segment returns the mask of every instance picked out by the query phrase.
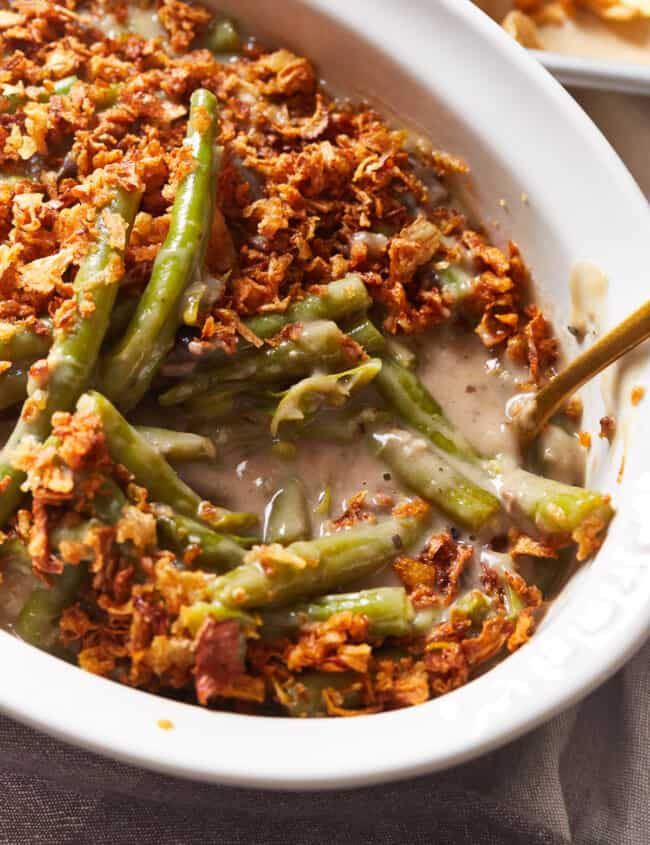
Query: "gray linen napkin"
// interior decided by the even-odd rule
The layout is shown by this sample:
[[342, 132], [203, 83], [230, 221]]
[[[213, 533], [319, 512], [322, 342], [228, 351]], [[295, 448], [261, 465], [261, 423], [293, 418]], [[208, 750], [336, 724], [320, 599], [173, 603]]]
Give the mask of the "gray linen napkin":
[[650, 721], [646, 697], [650, 684], [650, 644], [613, 679], [578, 706], [503, 749], [447, 772], [392, 785], [329, 793], [269, 793], [189, 783], [112, 762], [55, 741], [7, 719], [0, 719], [0, 841], [3, 845], [83, 843], [106, 845], [135, 842], [162, 845], [207, 842], [223, 845], [364, 845], [446, 845], [647, 845], [650, 822]]
[[[271, 793], [195, 784], [139, 770], [65, 745], [7, 719], [0, 718], [0, 845], [88, 843], [92, 845], [210, 843], [222, 845], [394, 845], [647, 845], [650, 841], [650, 643], [615, 677], [579, 705], [505, 748], [447, 772], [391, 785], [321, 794]], [[624, 157], [643, 189], [650, 194], [650, 166], [647, 157], [650, 142], [650, 100], [591, 92], [577, 96]]]

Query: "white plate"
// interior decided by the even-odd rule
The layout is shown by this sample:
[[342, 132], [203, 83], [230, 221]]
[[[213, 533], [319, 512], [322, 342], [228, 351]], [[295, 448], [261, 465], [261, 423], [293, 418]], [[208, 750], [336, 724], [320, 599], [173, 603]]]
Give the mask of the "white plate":
[[545, 51], [529, 50], [559, 81], [568, 86], [578, 88], [599, 89], [650, 96], [650, 66], [627, 62], [571, 56]]
[[[308, 720], [270, 719], [215, 712], [170, 701], [114, 684], [51, 658], [5, 634], [0, 634], [0, 664], [3, 668], [0, 708], [3, 712], [61, 738], [120, 759], [181, 776], [224, 783], [273, 788], [325, 788], [363, 784], [424, 773], [464, 761], [512, 739], [578, 700], [618, 668], [646, 638], [650, 622], [649, 533], [642, 528], [649, 509], [648, 405], [638, 407], [639, 427], [629, 432], [627, 469], [621, 486], [615, 484], [619, 455], [592, 470], [590, 482], [614, 493], [620, 513], [598, 558], [575, 577], [530, 643], [484, 676], [451, 694], [415, 708], [346, 720]], [[650, 219], [645, 200], [619, 159], [573, 100], [523, 51], [470, 4], [456, 0], [401, 0], [400, 4], [368, 0], [219, 0], [219, 6], [266, 29], [275, 39], [315, 58], [327, 79], [387, 103], [473, 165], [475, 175], [465, 183], [465, 195], [500, 235], [512, 234], [521, 245], [561, 324], [567, 313], [567, 275], [574, 259], [591, 257], [611, 276], [610, 318], [618, 319], [646, 296]], [[587, 420], [593, 431], [602, 409], [596, 389], [588, 397]], [[159, 718], [171, 719], [175, 729], [164, 732], [156, 725]]]

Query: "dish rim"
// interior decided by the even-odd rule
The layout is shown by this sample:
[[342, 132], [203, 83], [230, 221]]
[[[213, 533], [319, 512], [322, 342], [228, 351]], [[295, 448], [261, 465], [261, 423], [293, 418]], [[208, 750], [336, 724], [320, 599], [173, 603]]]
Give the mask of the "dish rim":
[[[131, 764], [190, 779], [267, 789], [333, 789], [407, 778], [459, 764], [520, 736], [580, 699], [608, 677], [640, 646], [650, 631], [650, 572], [642, 564], [650, 545], [639, 524], [635, 536], [639, 548], [627, 549], [624, 565], [617, 561], [629, 578], [614, 594], [601, 595], [608, 571], [588, 574], [580, 599], [590, 598], [590, 613], [579, 614], [558, 635], [558, 623], [488, 673], [452, 693], [419, 706], [355, 719], [311, 720], [270, 719], [207, 710], [135, 690], [89, 674], [53, 658], [2, 632], [0, 650], [10, 683], [0, 693], [0, 712], [61, 739]], [[647, 203], [628, 171], [598, 130], [566, 92], [529, 56], [469, 1], [437, 0], [436, 8], [468, 30], [483, 50], [494, 49], [511, 70], [526, 80], [527, 87], [557, 113], [584, 145], [588, 159], [606, 172], [624, 209], [631, 214], [634, 225], [646, 227], [650, 221]], [[363, 38], [401, 64], [407, 62], [406, 42], [399, 50], [380, 27], [383, 16], [395, 14], [381, 7], [376, 20], [366, 20], [363, 11], [373, 8], [373, 0], [297, 0], [327, 20], [334, 18], [359, 33], [364, 23]], [[435, 15], [431, 4], [423, 0], [403, 0], [399, 14]], [[650, 497], [650, 455], [644, 462], [639, 455], [639, 490]], [[624, 531], [635, 525], [630, 509], [615, 522], [613, 534], [623, 543]], [[622, 606], [629, 612], [617, 618], [615, 643], [605, 622]], [[175, 729], [162, 731], [157, 722], [169, 718]], [[427, 78], [426, 68], [416, 56], [416, 71]], [[607, 646], [606, 657], [596, 655], [599, 643]]]
[[571, 87], [650, 96], [650, 67], [636, 63], [561, 54], [554, 51], [528, 50], [555, 78], [563, 84]]

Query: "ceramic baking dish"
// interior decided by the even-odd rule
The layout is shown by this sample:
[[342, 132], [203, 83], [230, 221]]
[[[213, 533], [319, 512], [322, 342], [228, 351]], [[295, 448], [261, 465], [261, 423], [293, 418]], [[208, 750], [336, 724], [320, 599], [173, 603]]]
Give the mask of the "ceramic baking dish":
[[[532, 641], [495, 668], [460, 689], [414, 708], [348, 719], [281, 719], [214, 711], [142, 692], [81, 671], [0, 631], [0, 659], [3, 669], [0, 712], [65, 740], [128, 762], [184, 777], [251, 787], [306, 789], [343, 787], [411, 776], [453, 765], [510, 741], [575, 702], [614, 672], [644, 641], [650, 629], [650, 585], [648, 513], [650, 497], [649, 400], [635, 408], [635, 420], [611, 450], [597, 437], [591, 453], [588, 483], [613, 494], [617, 513], [606, 542], [594, 560], [578, 572], [552, 607]], [[568, 277], [575, 260], [591, 258], [610, 279], [609, 309], [603, 328], [622, 318], [647, 297], [650, 219], [647, 203], [620, 159], [571, 97], [519, 47], [470, 3], [456, 0], [384, 0], [219, 0], [218, 6], [278, 42], [313, 58], [324, 77], [338, 90], [372, 101], [399, 124], [414, 126], [468, 161], [473, 173], [458, 186], [458, 192], [499, 242], [513, 236], [535, 273], [542, 301], [551, 307], [558, 330], [565, 326], [569, 309]], [[606, 407], [599, 387], [593, 385], [585, 395], [585, 426], [594, 432]], [[631, 406], [622, 380], [611, 394], [611, 413], [621, 414]], [[648, 381], [650, 373], [642, 350], [635, 378]], [[627, 470], [617, 483], [623, 448]]]

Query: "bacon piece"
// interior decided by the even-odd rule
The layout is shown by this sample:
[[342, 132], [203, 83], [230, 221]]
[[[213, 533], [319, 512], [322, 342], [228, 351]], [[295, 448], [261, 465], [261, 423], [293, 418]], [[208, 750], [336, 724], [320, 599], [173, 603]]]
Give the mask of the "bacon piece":
[[245, 668], [241, 654], [239, 623], [235, 620], [217, 621], [210, 617], [203, 623], [197, 635], [196, 642], [195, 687], [197, 698], [200, 704], [206, 705], [210, 699], [222, 694], [241, 676], [245, 674]]

